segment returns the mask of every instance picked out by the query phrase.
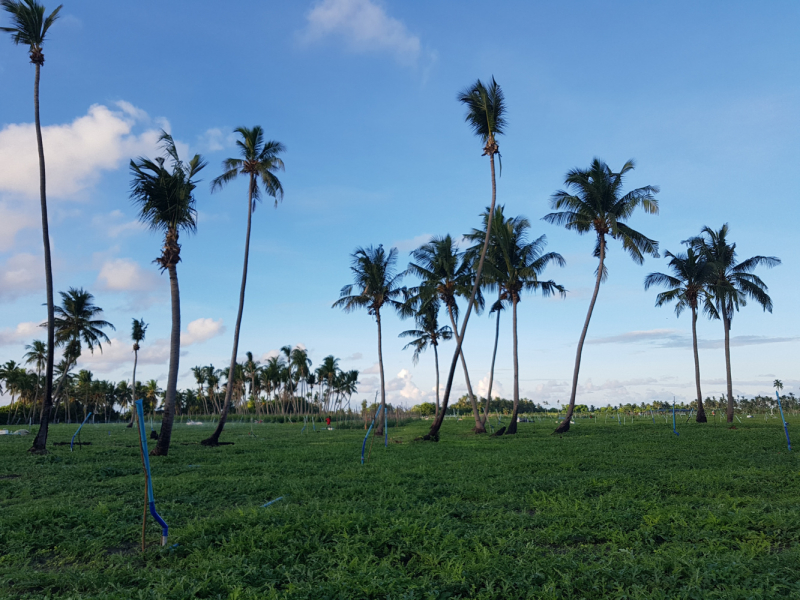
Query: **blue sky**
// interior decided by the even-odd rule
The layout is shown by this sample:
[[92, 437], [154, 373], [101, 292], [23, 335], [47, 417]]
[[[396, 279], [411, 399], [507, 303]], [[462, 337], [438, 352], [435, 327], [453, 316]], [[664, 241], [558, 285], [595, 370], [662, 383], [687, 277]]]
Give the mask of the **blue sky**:
[[[47, 41], [41, 91], [56, 290], [86, 286], [117, 328], [103, 354], [85, 355], [79, 366], [107, 379], [130, 378], [130, 318], [143, 316], [150, 326], [142, 357], [142, 378], [166, 380], [170, 312], [167, 279], [153, 265], [161, 239], [139, 226], [128, 196], [128, 159], [153, 155], [159, 128], [170, 130], [185, 157], [199, 151], [209, 162], [197, 195], [200, 217], [197, 235], [184, 238], [180, 269], [184, 334], [180, 384], [193, 385], [190, 366], [229, 361], [241, 271], [246, 203], [243, 181], [212, 195], [204, 184], [219, 173], [221, 160], [233, 153], [233, 127], [262, 125], [268, 137], [286, 144], [285, 200], [276, 210], [268, 201], [255, 212], [251, 261], [240, 351], [263, 356], [286, 344], [307, 346], [315, 366], [329, 353], [341, 358], [342, 367], [362, 370], [359, 400], [377, 390], [375, 322], [365, 313], [347, 314], [330, 308], [349, 279], [349, 255], [357, 245], [398, 246], [402, 268], [410, 250], [434, 235], [471, 230], [490, 198], [489, 166], [454, 97], [477, 78], [496, 77], [507, 97], [509, 126], [499, 141], [504, 163], [497, 194], [508, 215], [525, 214], [569, 264], [546, 273], [571, 291], [566, 300], [526, 297], [520, 307], [521, 395], [553, 405], [567, 400], [575, 350], [593, 282], [592, 241], [540, 221], [567, 171], [601, 156], [613, 169], [632, 157], [638, 162], [627, 186], [660, 185], [661, 214], [634, 216], [632, 225], [674, 252], [704, 225], [729, 224], [741, 258], [759, 254], [781, 257], [782, 266], [762, 273], [776, 307], [771, 315], [750, 304], [733, 321], [734, 393], [768, 393], [776, 376], [797, 394], [800, 327], [794, 306], [800, 290], [794, 224], [800, 216], [797, 187], [788, 183], [800, 164], [800, 6], [795, 2], [496, 2], [486, 18], [486, 3], [328, 0], [288, 3], [244, 2], [225, 12], [215, 2], [155, 3], [67, 2]], [[581, 370], [579, 402], [598, 405], [693, 397], [689, 318], [654, 306], [655, 291], [642, 290], [646, 273], [667, 270], [664, 258], [636, 266], [612, 241], [607, 282], [600, 291]], [[33, 68], [6, 36], [0, 44], [0, 286], [0, 361], [19, 359], [45, 316], [35, 145], [32, 127]], [[408, 405], [433, 398], [433, 356], [424, 355], [416, 368], [396, 335], [413, 324], [386, 316], [384, 349], [390, 401]], [[703, 394], [719, 396], [725, 388], [721, 322], [699, 321]], [[494, 326], [485, 314], [470, 321], [465, 347], [474, 387], [485, 390]], [[498, 365], [499, 394], [511, 394], [511, 339], [508, 318], [502, 324]], [[453, 345], [444, 344], [441, 363], [448, 363]], [[459, 370], [455, 391], [466, 390]]]

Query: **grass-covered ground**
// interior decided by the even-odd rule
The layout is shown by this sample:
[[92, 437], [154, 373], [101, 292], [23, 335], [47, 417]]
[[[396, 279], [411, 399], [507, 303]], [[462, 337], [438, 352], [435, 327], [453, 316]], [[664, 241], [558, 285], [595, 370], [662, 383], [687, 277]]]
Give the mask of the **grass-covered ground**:
[[[255, 425], [232, 424], [225, 438], [236, 444], [210, 449], [197, 445], [210, 429], [178, 425], [169, 457], [152, 459], [157, 508], [170, 526], [169, 547], [158, 546], [160, 528], [148, 521], [148, 551], [140, 553], [143, 484], [136, 430], [119, 425], [86, 425], [82, 438], [93, 443], [71, 453], [68, 446], [54, 446], [46, 457], [29, 456], [30, 437], [0, 436], [0, 597], [105, 598], [415, 598], [800, 598], [800, 465], [796, 454], [787, 452], [780, 421], [748, 420], [733, 431], [719, 425], [680, 425], [678, 438], [662, 420], [622, 425], [579, 421], [565, 437], [551, 436], [552, 423], [522, 423], [517, 437], [494, 438], [469, 434], [469, 421], [445, 423], [441, 443], [412, 443], [428, 426], [422, 421], [391, 431], [388, 451], [376, 442], [367, 466], [358, 461], [363, 430], [327, 431], [300, 435], [300, 424]], [[52, 441], [69, 441], [75, 425], [52, 427]], [[264, 509], [261, 505], [281, 495], [284, 499]]]

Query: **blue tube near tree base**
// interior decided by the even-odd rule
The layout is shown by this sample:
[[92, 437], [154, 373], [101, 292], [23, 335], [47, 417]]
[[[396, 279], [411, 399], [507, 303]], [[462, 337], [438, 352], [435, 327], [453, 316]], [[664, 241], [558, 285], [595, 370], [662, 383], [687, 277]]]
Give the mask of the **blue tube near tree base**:
[[366, 442], [374, 425], [378, 418], [383, 407], [381, 406], [378, 410], [369, 428], [362, 444], [361, 460], [361, 464], [364, 464], [364, 457]]
[[92, 414], [90, 411], [75, 433], [72, 438], [70, 446], [70, 450], [73, 451], [73, 447], [75, 438], [77, 436], [81, 429], [88, 419]]
[[676, 427], [675, 407], [675, 403], [673, 401], [673, 409], [672, 413], [673, 419], [673, 431], [675, 435], [679, 436], [679, 432], [677, 432]]
[[143, 457], [146, 475], [149, 509], [152, 516], [162, 528], [162, 546], [166, 545], [168, 534], [168, 526], [156, 511], [155, 506], [151, 474], [147, 444], [147, 437], [145, 432], [143, 408], [142, 399], [135, 401], [138, 418], [140, 441], [142, 445]]
[[788, 450], [791, 451], [791, 445], [789, 436], [788, 431], [788, 426], [785, 420], [784, 415], [782, 411], [782, 407], [779, 394], [776, 389], [776, 395], [784, 427], [785, 434], [787, 440]]

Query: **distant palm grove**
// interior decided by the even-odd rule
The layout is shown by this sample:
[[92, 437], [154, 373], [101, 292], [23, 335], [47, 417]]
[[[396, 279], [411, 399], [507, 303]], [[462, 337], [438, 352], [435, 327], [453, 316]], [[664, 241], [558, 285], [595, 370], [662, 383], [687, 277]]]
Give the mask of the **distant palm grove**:
[[[81, 355], [102, 351], [114, 326], [105, 320], [92, 292], [78, 287], [54, 293], [48, 221], [45, 151], [41, 136], [39, 84], [44, 60], [44, 40], [60, 16], [61, 5], [49, 14], [36, 0], [1, 0], [11, 41], [26, 48], [35, 70], [34, 95], [47, 312], [41, 340], [31, 340], [19, 362], [7, 361], [0, 370], [0, 390], [12, 398], [3, 422], [39, 424], [30, 451], [45, 452], [50, 421], [81, 422], [92, 412], [95, 419], [134, 421], [133, 401], [140, 400], [159, 428], [152, 455], [167, 456], [176, 417], [213, 417], [217, 427], [201, 444], [216, 447], [232, 414], [258, 420], [332, 416], [367, 424], [376, 411], [396, 411], [387, 400], [383, 355], [385, 344], [403, 344], [413, 362], [429, 360], [437, 372], [434, 398], [413, 408], [416, 415], [431, 418], [424, 440], [437, 441], [445, 418], [455, 414], [468, 419], [476, 435], [489, 432], [491, 414], [505, 413], [500, 434], [515, 435], [519, 416], [549, 409], [520, 396], [520, 373], [535, 371], [536, 365], [520, 364], [518, 353], [519, 324], [546, 308], [535, 296], [565, 298], [570, 292], [558, 280], [568, 265], [561, 253], [548, 249], [545, 227], [556, 226], [589, 238], [584, 250], [596, 260], [596, 272], [585, 318], [577, 338], [569, 397], [558, 411], [557, 433], [567, 433], [576, 414], [589, 410], [578, 395], [582, 353], [597, 302], [602, 302], [601, 287], [614, 284], [610, 265], [622, 264], [622, 253], [638, 265], [661, 258], [659, 242], [628, 224], [635, 214], [659, 215], [659, 186], [625, 187], [636, 162], [613, 165], [589, 156], [581, 166], [567, 166], [563, 182], [554, 182], [548, 210], [542, 198], [530, 198], [531, 216], [507, 214], [498, 185], [502, 164], [500, 139], [510, 131], [505, 96], [495, 78], [475, 81], [456, 95], [466, 123], [478, 139], [473, 150], [487, 162], [486, 196], [463, 209], [476, 216], [471, 231], [442, 231], [412, 251], [406, 264], [396, 248], [363, 244], [349, 256], [351, 277], [329, 293], [333, 309], [368, 314], [375, 326], [375, 350], [380, 384], [373, 403], [351, 404], [359, 383], [359, 371], [343, 371], [333, 353], [314, 366], [304, 346], [283, 346], [278, 354], [260, 362], [250, 348], [240, 357], [239, 335], [247, 317], [245, 307], [251, 233], [258, 204], [266, 199], [277, 208], [285, 196], [280, 176], [287, 150], [281, 142], [270, 140], [261, 125], [235, 128], [237, 155], [224, 160], [207, 190], [200, 187], [199, 175], [210, 168], [202, 155], [180, 156], [172, 135], [162, 131], [159, 157], [130, 157], [129, 201], [152, 234], [153, 266], [169, 279], [171, 325], [167, 381], [137, 380], [138, 353], [147, 343], [147, 323], [133, 314], [124, 328], [131, 340], [130, 379], [116, 382], [97, 380], [89, 370], [80, 368]], [[773, 305], [766, 284], [756, 272], [779, 265], [779, 258], [767, 256], [738, 257], [732, 230], [727, 223], [697, 224], [680, 247], [662, 250], [667, 261], [644, 278], [644, 289], [656, 288], [655, 305], [673, 307], [678, 316], [686, 312], [692, 333], [694, 366], [692, 414], [699, 424], [708, 421], [708, 410], [724, 410], [727, 423], [734, 422], [734, 409], [769, 408], [771, 400], [734, 398], [730, 332], [734, 316], [749, 303], [771, 313]], [[197, 207], [207, 194], [237, 184], [245, 208], [242, 271], [230, 357], [222, 367], [193, 365], [194, 387], [178, 389], [181, 353], [181, 238], [206, 233], [198, 228]], [[727, 387], [725, 399], [703, 399], [696, 324], [701, 315], [721, 323]], [[475, 363], [463, 349], [471, 317], [484, 314], [495, 321], [491, 360], [487, 393], [482, 397], [473, 386]], [[492, 396], [501, 326], [510, 333], [513, 385], [509, 400]], [[383, 339], [385, 320], [396, 316], [410, 323], [398, 341]], [[453, 399], [454, 380], [463, 375], [467, 394]], [[374, 434], [384, 435], [384, 425], [378, 418]], [[630, 412], [661, 406], [626, 406]], [[6, 94], [21, 92], [19, 86], [6, 86]], [[798, 408], [793, 395], [786, 406]], [[610, 258], [609, 249], [623, 250]]]

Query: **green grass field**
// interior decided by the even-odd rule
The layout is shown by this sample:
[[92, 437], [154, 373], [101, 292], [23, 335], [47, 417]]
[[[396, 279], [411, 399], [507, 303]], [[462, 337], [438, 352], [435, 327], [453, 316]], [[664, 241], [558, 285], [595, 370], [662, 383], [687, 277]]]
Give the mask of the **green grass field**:
[[[301, 424], [267, 424], [230, 426], [225, 439], [235, 444], [211, 449], [197, 445], [210, 429], [177, 425], [169, 457], [152, 459], [157, 508], [171, 528], [168, 547], [159, 547], [160, 528], [148, 520], [148, 549], [140, 553], [143, 483], [136, 430], [119, 425], [86, 425], [81, 439], [93, 443], [71, 453], [68, 446], [55, 446], [46, 457], [27, 455], [31, 437], [0, 436], [0, 598], [383, 598], [398, 599], [491, 598], [800, 598], [800, 466], [796, 453], [788, 453], [780, 421], [761, 418], [728, 429], [720, 425], [679, 424], [679, 438], [664, 421], [639, 419], [624, 426], [580, 421], [563, 437], [551, 436], [553, 423], [522, 423], [519, 436], [498, 438], [470, 435], [468, 422], [446, 421], [440, 443], [411, 442], [428, 428], [425, 421], [390, 430], [390, 448], [375, 443], [368, 465], [359, 462], [362, 431], [347, 430], [300, 434]], [[50, 440], [68, 442], [76, 426], [53, 426]], [[284, 499], [264, 509], [261, 505], [280, 496]]]

